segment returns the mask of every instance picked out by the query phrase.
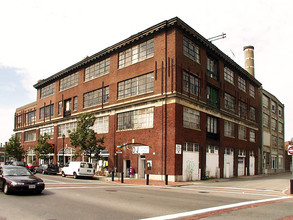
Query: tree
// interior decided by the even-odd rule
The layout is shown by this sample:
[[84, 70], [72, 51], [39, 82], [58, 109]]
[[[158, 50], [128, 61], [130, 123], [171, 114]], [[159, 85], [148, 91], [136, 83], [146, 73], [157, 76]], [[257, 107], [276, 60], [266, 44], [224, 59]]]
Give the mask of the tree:
[[95, 135], [95, 131], [92, 128], [95, 122], [96, 118], [92, 113], [84, 113], [79, 116], [76, 130], [72, 131], [69, 131], [70, 144], [76, 148], [78, 148], [79, 147], [82, 152], [83, 150], [83, 154], [87, 156], [91, 159], [93, 154], [96, 159], [100, 158], [99, 154], [100, 150], [104, 149], [104, 136], [100, 137], [102, 138], [97, 139]]
[[23, 158], [23, 155], [25, 152], [20, 142], [20, 138], [15, 135], [12, 135], [5, 147], [4, 150], [8, 157], [12, 157], [19, 161]]
[[39, 159], [44, 159], [46, 161], [48, 160], [49, 156], [48, 154], [53, 153], [53, 150], [52, 145], [47, 142], [48, 139], [50, 139], [49, 135], [48, 135], [45, 133], [44, 135], [40, 135], [40, 136], [37, 141], [38, 143], [34, 148], [36, 155]]

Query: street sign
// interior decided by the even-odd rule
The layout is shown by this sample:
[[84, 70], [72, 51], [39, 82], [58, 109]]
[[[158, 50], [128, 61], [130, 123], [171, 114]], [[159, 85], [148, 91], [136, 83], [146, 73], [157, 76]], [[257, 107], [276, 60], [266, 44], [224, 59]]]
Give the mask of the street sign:
[[149, 153], [149, 146], [133, 146], [132, 153], [134, 154], [138, 154]]
[[121, 147], [123, 146], [117, 146], [116, 149], [116, 153], [122, 153], [123, 148]]
[[288, 155], [293, 155], [293, 145], [289, 145], [288, 148]]

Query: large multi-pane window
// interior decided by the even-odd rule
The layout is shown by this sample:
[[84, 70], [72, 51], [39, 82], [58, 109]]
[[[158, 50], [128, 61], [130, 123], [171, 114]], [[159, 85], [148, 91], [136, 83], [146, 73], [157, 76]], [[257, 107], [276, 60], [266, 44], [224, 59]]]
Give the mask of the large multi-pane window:
[[200, 52], [199, 47], [190, 40], [184, 37], [183, 42], [183, 49], [184, 55], [188, 57], [194, 61], [197, 61], [195, 62], [200, 63]]
[[45, 135], [46, 134], [50, 136], [53, 136], [54, 134], [54, 126], [48, 126], [50, 127], [40, 128], [40, 135]]
[[232, 155], [234, 151], [234, 149], [232, 148], [226, 147], [224, 153], [224, 154], [228, 155]]
[[73, 98], [73, 111], [77, 111], [78, 101], [78, 97], [76, 96], [74, 97]]
[[71, 74], [67, 76], [60, 80], [60, 91], [62, 91], [75, 86], [78, 84], [78, 72]]
[[250, 137], [249, 138], [250, 142], [256, 142], [256, 131], [252, 129], [250, 129]]
[[182, 147], [183, 151], [195, 152], [199, 152], [199, 144], [190, 142], [185, 142]]
[[209, 57], [207, 57], [207, 75], [211, 78], [212, 78], [216, 80], [218, 80], [218, 74], [217, 65], [217, 61]]
[[224, 70], [224, 79], [228, 82], [234, 85], [234, 72], [227, 67], [225, 67]]
[[96, 118], [95, 122], [92, 128], [95, 132], [99, 134], [100, 133], [108, 133], [109, 131], [109, 116], [102, 116], [104, 117], [100, 117]]
[[284, 162], [283, 155], [278, 155], [278, 167], [279, 169], [283, 169], [283, 164]]
[[271, 101], [271, 111], [274, 113], [276, 113], [276, 107], [277, 109], [276, 105], [277, 107], [276, 102], [272, 101]]
[[264, 113], [263, 114], [263, 124], [265, 127], [269, 127], [270, 123], [269, 125], [269, 115], [268, 115]]
[[255, 120], [256, 118], [256, 109], [254, 107], [250, 106], [250, 118], [251, 120]]
[[91, 80], [99, 77], [109, 73], [110, 71], [110, 58], [108, 58], [106, 59], [101, 61], [86, 68], [85, 71], [85, 81], [89, 81]]
[[283, 113], [283, 108], [280, 106], [278, 106], [278, 116], [281, 117], [282, 117]]
[[41, 89], [40, 98], [43, 98], [51, 95], [55, 93], [55, 83], [51, 83], [53, 84], [50, 84], [42, 88]]
[[40, 108], [39, 117], [39, 119], [42, 119], [54, 116], [54, 104], [53, 104]]
[[225, 109], [235, 112], [235, 97], [227, 93], [225, 93], [224, 99], [225, 105]]
[[123, 81], [118, 83], [118, 99], [121, 99], [126, 98], [132, 96], [138, 95], [150, 92], [153, 92], [154, 88], [154, 74], [153, 72], [151, 73], [145, 74], [134, 78]]
[[217, 154], [218, 154], [218, 148], [219, 150], [218, 146], [208, 145], [206, 149], [206, 153]]
[[224, 135], [227, 137], [235, 137], [235, 125], [234, 123], [229, 121], [225, 121], [224, 124]]
[[35, 141], [36, 139], [36, 130], [31, 130], [33, 131], [28, 131], [24, 132], [24, 141]]
[[218, 98], [219, 94], [217, 93], [219, 93], [217, 89], [210, 86], [207, 86], [207, 103], [215, 107], [219, 107], [219, 103]]
[[36, 111], [35, 110], [30, 112], [29, 112], [25, 114], [26, 122], [27, 123], [31, 123], [36, 121]]
[[71, 122], [69, 123], [63, 124], [58, 126], [58, 137], [62, 137], [63, 133], [67, 138], [69, 135], [68, 131], [74, 131], [77, 127], [77, 122]]
[[272, 130], [277, 131], [277, 120], [272, 118], [271, 119], [271, 126]]
[[238, 88], [243, 91], [246, 92], [246, 83], [245, 79], [241, 78], [243, 77], [238, 76]]
[[151, 108], [137, 110], [121, 113], [118, 114], [118, 130], [135, 129], [148, 128], [152, 128], [153, 126], [153, 124], [154, 114], [152, 106]]
[[[100, 104], [109, 102], [109, 86], [100, 89], [99, 89], [86, 93], [83, 96], [83, 107], [85, 108]], [[103, 95], [103, 99], [102, 97]]]
[[268, 108], [269, 108], [269, 98], [265, 95], [263, 95], [263, 107]]
[[218, 133], [217, 124], [217, 118], [211, 116], [207, 116], [207, 132], [210, 133], [216, 134]]
[[183, 71], [183, 89], [184, 91], [193, 95], [198, 96], [199, 94], [199, 79], [193, 75], [185, 71]]
[[278, 132], [282, 134], [284, 133], [284, 130], [283, 123], [279, 122], [278, 128]]
[[247, 130], [245, 126], [243, 126], [239, 125], [238, 130], [238, 138], [242, 140], [247, 140]]
[[239, 101], [239, 115], [242, 116], [246, 117], [247, 115], [247, 104], [241, 101]]
[[152, 39], [145, 42], [130, 48], [126, 50], [119, 53], [119, 68], [122, 68], [133, 64], [141, 61], [145, 60], [154, 56], [154, 40]]
[[249, 84], [249, 94], [251, 97], [255, 97], [255, 87], [251, 84]]
[[200, 112], [196, 110], [185, 107], [183, 109], [183, 125], [184, 127], [196, 129], [200, 129]]

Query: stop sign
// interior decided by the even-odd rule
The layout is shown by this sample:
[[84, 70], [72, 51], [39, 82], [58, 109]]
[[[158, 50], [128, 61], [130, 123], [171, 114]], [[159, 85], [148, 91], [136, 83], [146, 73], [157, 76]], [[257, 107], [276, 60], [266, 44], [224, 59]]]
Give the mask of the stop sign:
[[288, 148], [288, 155], [293, 155], [293, 146], [291, 145], [289, 145]]

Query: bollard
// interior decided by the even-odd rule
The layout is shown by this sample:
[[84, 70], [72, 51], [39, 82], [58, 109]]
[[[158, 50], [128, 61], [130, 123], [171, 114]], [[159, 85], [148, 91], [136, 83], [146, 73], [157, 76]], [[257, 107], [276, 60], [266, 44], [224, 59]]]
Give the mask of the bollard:
[[165, 185], [168, 185], [168, 175], [165, 175]]
[[290, 194], [293, 194], [293, 179], [290, 179]]
[[149, 174], [147, 174], [146, 177], [147, 177], [146, 180], [146, 185], [149, 185]]
[[114, 181], [114, 171], [112, 171], [112, 181]]
[[121, 175], [121, 183], [124, 183], [124, 172], [122, 172]]

